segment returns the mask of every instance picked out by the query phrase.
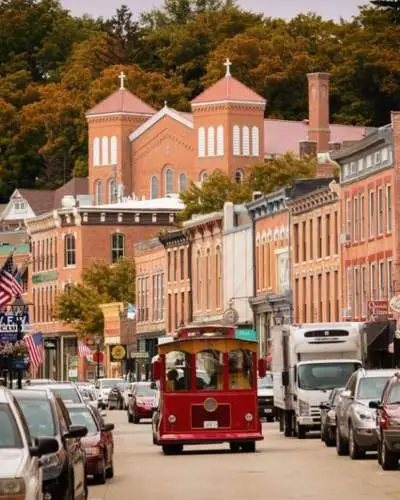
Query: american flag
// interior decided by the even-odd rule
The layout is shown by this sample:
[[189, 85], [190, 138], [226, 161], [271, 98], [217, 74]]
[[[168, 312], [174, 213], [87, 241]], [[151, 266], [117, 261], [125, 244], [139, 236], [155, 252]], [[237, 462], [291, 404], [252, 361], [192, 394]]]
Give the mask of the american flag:
[[44, 348], [42, 342], [43, 337], [42, 333], [37, 333], [24, 338], [29, 354], [31, 365], [35, 370], [43, 363], [44, 359]]
[[87, 359], [91, 359], [93, 354], [90, 348], [83, 343], [84, 342], [79, 341], [78, 344], [78, 351], [79, 357], [83, 358], [86, 357]]
[[13, 296], [19, 295], [23, 293], [23, 287], [19, 280], [18, 271], [14, 268], [13, 255], [11, 254], [7, 259], [0, 271], [0, 307], [3, 307], [8, 304], [11, 300]]

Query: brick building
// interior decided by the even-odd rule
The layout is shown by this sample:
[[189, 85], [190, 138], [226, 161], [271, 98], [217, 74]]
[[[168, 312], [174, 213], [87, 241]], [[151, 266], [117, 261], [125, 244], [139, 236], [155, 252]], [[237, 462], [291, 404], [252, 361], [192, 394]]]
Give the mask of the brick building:
[[341, 320], [341, 272], [339, 236], [340, 230], [340, 188], [333, 178], [321, 179], [317, 188], [303, 195], [289, 199], [287, 203], [290, 212], [291, 264], [291, 285], [293, 301], [293, 321], [297, 323], [328, 322], [333, 322]]

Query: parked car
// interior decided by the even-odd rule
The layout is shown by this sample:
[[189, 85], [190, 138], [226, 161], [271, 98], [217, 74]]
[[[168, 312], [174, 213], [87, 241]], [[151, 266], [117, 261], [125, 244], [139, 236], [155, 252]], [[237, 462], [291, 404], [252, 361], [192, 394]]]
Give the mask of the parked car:
[[94, 410], [85, 404], [68, 404], [67, 407], [72, 422], [76, 425], [83, 425], [87, 427], [88, 433], [86, 437], [81, 441], [86, 454], [86, 475], [93, 476], [96, 482], [100, 484], [104, 484], [107, 478], [112, 478], [114, 474], [114, 467], [113, 463], [114, 447], [113, 436], [114, 424], [106, 424], [100, 420]]
[[131, 385], [129, 382], [122, 382], [124, 383], [119, 383], [112, 388], [109, 394], [108, 401], [108, 410], [117, 409], [121, 410], [124, 409], [124, 398], [123, 394], [126, 389]]
[[152, 418], [154, 410], [156, 406], [156, 384], [152, 382], [135, 382], [133, 385], [131, 396], [129, 400], [127, 413], [128, 415], [128, 422], [138, 424], [142, 418]]
[[274, 401], [273, 394], [273, 378], [272, 373], [268, 372], [263, 378], [259, 378], [257, 388], [257, 396], [258, 406], [259, 418], [265, 418], [269, 422], [273, 422], [275, 417]]
[[344, 391], [340, 394], [340, 398], [336, 407], [336, 447], [338, 455], [345, 455], [350, 454], [351, 459], [359, 459], [365, 456], [366, 451], [375, 451], [377, 447], [376, 416], [376, 411], [369, 408], [369, 403], [374, 400], [380, 399], [384, 387], [387, 381], [395, 372], [395, 370], [385, 370], [381, 369], [371, 370], [360, 368], [351, 376]]
[[327, 402], [321, 403], [320, 407], [321, 411], [321, 440], [329, 447], [335, 446], [336, 442], [336, 413], [335, 409], [337, 405], [341, 392], [343, 392], [344, 388], [337, 388], [333, 389]]
[[385, 470], [393, 470], [397, 468], [400, 458], [400, 372], [396, 372], [387, 382], [379, 401], [370, 401], [370, 408], [377, 409], [377, 430], [378, 452], [378, 460], [381, 466]]
[[122, 393], [123, 399], [123, 409], [127, 411], [129, 399], [130, 398], [129, 394], [131, 394], [133, 389], [133, 382], [129, 382], [125, 387]]
[[57, 383], [53, 384], [48, 384], [41, 386], [37, 386], [27, 387], [27, 389], [32, 390], [38, 390], [49, 389], [58, 395], [64, 403], [84, 403], [83, 397], [78, 389], [74, 384], [70, 383]]
[[93, 407], [94, 408], [98, 408], [98, 402], [96, 392], [95, 390], [88, 386], [89, 387], [79, 387], [79, 391], [81, 394], [85, 403]]
[[51, 437], [57, 440], [57, 449], [53, 453], [42, 456], [41, 463], [43, 470], [43, 495], [49, 495], [53, 498], [69, 500], [77, 498], [87, 498], [88, 493], [85, 472], [85, 465], [86, 457], [79, 440], [87, 434], [86, 426], [73, 426], [65, 406], [59, 396], [48, 389], [46, 390], [15, 390], [14, 394], [21, 408], [28, 425], [31, 436], [35, 438]]
[[27, 386], [31, 386], [46, 385], [56, 383], [56, 380], [52, 379], [27, 379], [22, 382], [23, 387]]
[[110, 392], [113, 387], [119, 383], [125, 382], [121, 379], [103, 378], [105, 379], [98, 379], [95, 386], [97, 391], [98, 401], [98, 407], [106, 410], [108, 403], [108, 397]]
[[0, 387], [0, 473], [1, 497], [6, 499], [17, 498], [28, 500], [42, 499], [42, 490], [43, 472], [39, 462], [41, 456], [54, 453], [58, 450], [58, 441], [53, 437], [34, 439], [30, 434], [28, 425], [17, 401], [11, 391], [4, 387]]

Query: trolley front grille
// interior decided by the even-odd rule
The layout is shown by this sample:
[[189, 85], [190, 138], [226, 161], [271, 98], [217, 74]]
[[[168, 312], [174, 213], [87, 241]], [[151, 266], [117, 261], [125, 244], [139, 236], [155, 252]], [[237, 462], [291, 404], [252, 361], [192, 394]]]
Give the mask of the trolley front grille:
[[203, 429], [230, 428], [230, 404], [220, 404], [214, 412], [209, 412], [204, 409], [203, 405], [192, 405], [192, 428], [199, 429]]

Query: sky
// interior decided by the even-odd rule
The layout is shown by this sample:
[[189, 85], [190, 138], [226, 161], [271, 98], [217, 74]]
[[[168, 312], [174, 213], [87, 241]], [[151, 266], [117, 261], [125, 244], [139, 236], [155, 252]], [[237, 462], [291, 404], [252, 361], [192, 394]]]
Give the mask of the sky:
[[[331, 18], [337, 20], [342, 17], [348, 19], [358, 12], [358, 5], [368, 3], [367, 0], [337, 0], [333, 1], [323, 0], [237, 0], [241, 6], [247, 10], [252, 10], [256, 12], [262, 12], [271, 17], [283, 17], [289, 19], [299, 13], [315, 12], [326, 18]], [[122, 4], [128, 5], [135, 14], [163, 4], [163, 0], [119, 0], [115, 1], [105, 0], [61, 0], [62, 5], [74, 15], [88, 14], [94, 17], [111, 17], [117, 8]]]

